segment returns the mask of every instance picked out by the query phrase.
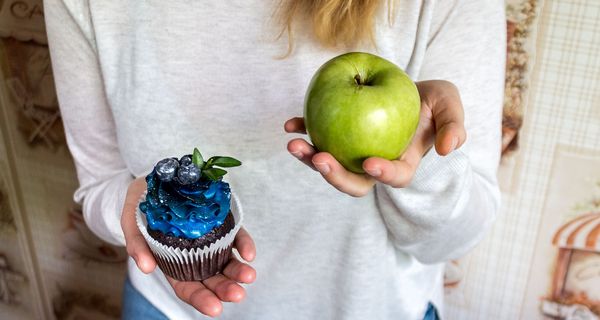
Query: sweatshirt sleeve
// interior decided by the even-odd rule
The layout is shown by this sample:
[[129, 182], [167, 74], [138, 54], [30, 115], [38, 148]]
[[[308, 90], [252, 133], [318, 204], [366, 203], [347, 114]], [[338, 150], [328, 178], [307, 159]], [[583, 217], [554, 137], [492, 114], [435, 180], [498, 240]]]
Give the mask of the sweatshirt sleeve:
[[410, 185], [405, 188], [394, 188], [381, 184], [376, 185], [376, 201], [395, 245], [399, 250], [410, 254], [423, 263], [436, 263], [460, 257], [474, 247], [482, 238], [491, 225], [499, 209], [500, 195], [496, 174], [500, 155], [501, 115], [504, 89], [505, 47], [506, 30], [503, 1], [462, 1], [439, 1], [437, 11], [438, 26], [431, 31], [425, 56], [418, 80], [444, 79], [453, 82], [459, 89], [465, 113], [465, 125], [467, 132], [467, 140], [461, 148], [444, 157], [440, 156], [432, 149], [424, 157]]
[[56, 88], [68, 146], [75, 163], [79, 184], [74, 196], [75, 201], [83, 205], [84, 219], [91, 230], [102, 239], [115, 245], [124, 245], [125, 241], [120, 225], [120, 216], [128, 186], [133, 177], [120, 155], [114, 121], [105, 94], [98, 57], [96, 53], [94, 36], [87, 1], [44, 0], [44, 7], [47, 32]]

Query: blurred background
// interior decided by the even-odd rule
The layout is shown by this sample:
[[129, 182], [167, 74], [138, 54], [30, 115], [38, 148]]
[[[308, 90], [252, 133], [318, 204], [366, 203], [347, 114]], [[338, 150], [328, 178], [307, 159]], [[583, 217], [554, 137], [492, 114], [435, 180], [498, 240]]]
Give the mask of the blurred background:
[[[503, 158], [499, 174], [503, 195], [503, 209], [492, 231], [478, 247], [465, 258], [447, 263], [446, 272], [446, 319], [600, 319], [600, 0], [507, 0], [507, 28], [508, 42], [503, 134]], [[89, 231], [83, 221], [80, 207], [73, 202], [72, 195], [77, 185], [75, 170], [65, 142], [49, 58], [41, 0], [0, 0], [0, 319], [119, 319], [121, 291], [127, 256], [123, 249], [102, 242]]]

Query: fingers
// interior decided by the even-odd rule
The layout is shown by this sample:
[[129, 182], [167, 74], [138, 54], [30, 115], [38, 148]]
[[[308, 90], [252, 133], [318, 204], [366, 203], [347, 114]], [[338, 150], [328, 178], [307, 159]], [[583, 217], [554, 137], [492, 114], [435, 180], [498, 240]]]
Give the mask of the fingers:
[[448, 96], [439, 100], [437, 104], [432, 109], [432, 113], [435, 120], [436, 135], [435, 140], [435, 148], [439, 155], [446, 155], [460, 147], [466, 139], [466, 131], [464, 127], [464, 114], [463, 107], [457, 92], [456, 95]]
[[[367, 176], [353, 173], [348, 171], [335, 160], [329, 153], [318, 153], [314, 147], [303, 139], [299, 138], [290, 141], [287, 146], [288, 151], [295, 157], [312, 169], [320, 172], [327, 181], [337, 189], [352, 196], [358, 197], [366, 195], [372, 188], [374, 184], [374, 180]], [[304, 121], [303, 117], [295, 117], [285, 122], [284, 127], [285, 131], [289, 133], [306, 133]]]
[[224, 302], [240, 302], [245, 296], [245, 290], [236, 282], [225, 276], [226, 275], [218, 274], [203, 281], [204, 286], [212, 291], [218, 298]]
[[[316, 170], [313, 165], [311, 161], [312, 156], [317, 152], [314, 147], [304, 140], [299, 138], [289, 141], [287, 147], [288, 151], [295, 157], [314, 170]], [[284, 125], [285, 131], [289, 133], [299, 133], [306, 134], [306, 130], [303, 117], [296, 117], [286, 121]]]
[[239, 302], [243, 300], [246, 293], [244, 288], [236, 282], [251, 283], [256, 279], [256, 273], [254, 269], [248, 265], [241, 262], [233, 256], [221, 275], [219, 274], [202, 281], [179, 281], [168, 276], [166, 278], [173, 288], [178, 298], [191, 305], [196, 309], [206, 315], [213, 317], [218, 316], [222, 311], [223, 307], [222, 302]]
[[439, 129], [436, 129], [437, 131], [435, 142], [435, 148], [438, 154], [444, 156], [457, 149], [466, 141], [466, 131], [464, 126], [455, 121], [451, 121], [441, 125]]
[[422, 98], [422, 103], [424, 107], [429, 109], [435, 124], [435, 148], [439, 155], [446, 155], [460, 147], [466, 141], [466, 131], [464, 127], [464, 112], [463, 107], [458, 90], [455, 85], [447, 81], [435, 80], [419, 82], [417, 85]]
[[306, 130], [303, 117], [296, 117], [286, 121], [284, 125], [284, 128], [287, 133], [299, 133], [306, 134]]
[[352, 196], [358, 197], [366, 195], [372, 188], [375, 181], [366, 175], [353, 173], [346, 170], [330, 153], [317, 153], [315, 148], [303, 139], [297, 138], [289, 142], [287, 148], [290, 153], [305, 164], [314, 170], [320, 172], [327, 182], [333, 185], [337, 189]]
[[245, 289], [237, 283], [252, 283], [256, 278], [256, 271], [250, 266], [239, 261], [233, 254], [230, 260], [222, 273], [209, 278], [202, 281], [205, 287], [212, 291], [221, 301], [228, 302], [239, 302], [245, 298]]
[[371, 177], [367, 175], [354, 173], [347, 170], [330, 154], [325, 152], [316, 153], [312, 158], [312, 162], [317, 170], [319, 171], [326, 181], [340, 191], [355, 197], [360, 197], [366, 195], [372, 188], [375, 182]]
[[391, 161], [386, 159], [373, 157], [368, 159], [363, 162], [363, 169], [376, 180], [380, 182], [391, 186], [395, 188], [403, 188], [408, 186], [412, 180], [419, 165], [420, 159], [421, 156], [416, 152], [412, 152], [412, 154], [405, 156], [400, 160], [395, 160]]
[[227, 265], [223, 271], [223, 275], [224, 275], [230, 279], [237, 282], [249, 284], [254, 282], [256, 278], [256, 273], [255, 269], [248, 265], [239, 261], [238, 259], [232, 256], [230, 260]]
[[398, 160], [390, 161], [385, 159], [372, 157], [368, 159], [363, 163], [363, 167], [366, 172], [378, 181], [396, 188], [408, 187], [416, 171], [416, 166], [410, 162], [403, 160]]
[[463, 108], [457, 88], [451, 82], [436, 80], [419, 82], [417, 86], [422, 99], [422, 105], [418, 129], [410, 145], [399, 160], [390, 161], [385, 159], [374, 157], [363, 161], [363, 169], [370, 175], [378, 181], [393, 187], [405, 187], [409, 185], [415, 173], [422, 158], [433, 144], [437, 152], [442, 156], [446, 155], [460, 147], [466, 139], [466, 131], [464, 127], [464, 115]]
[[214, 292], [208, 289], [203, 283], [196, 281], [179, 281], [167, 276], [165, 276], [173, 288], [178, 298], [191, 305], [200, 312], [211, 317], [215, 317], [221, 314], [223, 307], [220, 299], [216, 296]]
[[245, 229], [246, 228], [241, 228], [238, 232], [235, 238], [234, 243], [235, 248], [243, 259], [250, 262], [253, 261], [256, 255], [256, 247], [254, 242], [252, 238], [249, 234]]
[[138, 229], [137, 234], [130, 235], [128, 240], [126, 240], [127, 244], [126, 248], [129, 255], [133, 258], [136, 263], [137, 267], [143, 272], [147, 274], [153, 272], [156, 267], [156, 262], [142, 234], [141, 234]]
[[380, 182], [396, 188], [407, 187], [412, 180], [422, 158], [431, 147], [433, 143], [434, 135], [434, 130], [431, 119], [431, 115], [427, 109], [423, 108], [421, 112], [421, 118], [418, 129], [409, 146], [398, 160], [391, 161], [383, 158], [375, 157], [369, 158], [363, 162], [363, 169], [376, 180]]
[[312, 145], [311, 145], [303, 139], [299, 138], [292, 140], [288, 142], [287, 148], [290, 153], [299, 160], [314, 170], [316, 170], [312, 162], [312, 158], [316, 153], [316, 151]]
[[131, 183], [128, 189], [121, 217], [121, 226], [124, 233], [126, 244], [126, 248], [129, 255], [135, 260], [136, 264], [141, 271], [145, 273], [150, 273], [156, 268], [156, 262], [147, 244], [136, 223], [135, 214], [139, 200], [139, 198], [146, 186], [145, 180], [142, 178], [138, 178]]

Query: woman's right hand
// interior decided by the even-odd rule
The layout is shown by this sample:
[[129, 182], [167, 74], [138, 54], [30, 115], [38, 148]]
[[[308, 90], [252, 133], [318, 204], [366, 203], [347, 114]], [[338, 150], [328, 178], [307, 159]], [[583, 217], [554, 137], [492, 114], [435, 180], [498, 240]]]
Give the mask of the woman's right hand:
[[[205, 315], [213, 317], [218, 316], [222, 311], [222, 302], [239, 302], [245, 297], [245, 289], [237, 283], [253, 283], [256, 277], [256, 271], [249, 265], [240, 261], [233, 256], [222, 273], [202, 281], [179, 281], [167, 276], [166, 277], [178, 297]], [[129, 185], [121, 218], [121, 226], [124, 233], [128, 254], [134, 259], [138, 268], [146, 274], [151, 273], [158, 266], [146, 242], [137, 225], [135, 215], [139, 200], [146, 188], [146, 182], [144, 178], [137, 178]], [[234, 246], [242, 258], [247, 261], [251, 261], [255, 258], [256, 252], [255, 245], [251, 237], [245, 229], [241, 228], [235, 239]]]

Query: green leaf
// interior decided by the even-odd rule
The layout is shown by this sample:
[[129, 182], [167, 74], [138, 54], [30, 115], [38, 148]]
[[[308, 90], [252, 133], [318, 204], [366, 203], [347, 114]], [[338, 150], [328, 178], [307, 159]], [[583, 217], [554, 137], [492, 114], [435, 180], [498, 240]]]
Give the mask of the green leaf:
[[238, 160], [234, 158], [230, 157], [221, 156], [217, 156], [210, 159], [215, 159], [210, 163], [215, 166], [226, 167], [233, 167], [240, 166], [242, 163]]
[[205, 163], [203, 158], [200, 152], [197, 148], [194, 148], [193, 154], [192, 157], [192, 161], [197, 167], [201, 169], [204, 165]]
[[217, 181], [227, 173], [228, 172], [224, 170], [219, 168], [209, 168], [211, 169], [202, 170], [202, 174], [209, 178], [210, 180]]

